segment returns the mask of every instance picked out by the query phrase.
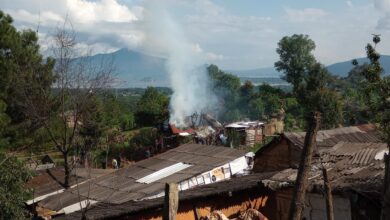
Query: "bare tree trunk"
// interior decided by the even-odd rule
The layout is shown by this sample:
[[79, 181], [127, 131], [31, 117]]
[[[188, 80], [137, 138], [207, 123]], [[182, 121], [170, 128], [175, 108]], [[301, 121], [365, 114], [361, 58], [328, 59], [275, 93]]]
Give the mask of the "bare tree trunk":
[[310, 171], [312, 158], [313, 148], [315, 146], [317, 133], [319, 126], [321, 117], [319, 112], [313, 112], [308, 121], [308, 130], [306, 133], [304, 145], [302, 151], [300, 163], [299, 167], [293, 196], [290, 207], [289, 214], [289, 220], [301, 220], [305, 204], [305, 199], [306, 191], [308, 183], [308, 176]]
[[[381, 210], [381, 220], [385, 220], [390, 219], [390, 188], [389, 190], [390, 184], [390, 158], [389, 154], [385, 154], [384, 156], [385, 170], [384, 181], [383, 194], [383, 198]], [[390, 143], [386, 144], [388, 145], [389, 153], [390, 151]]]
[[163, 220], [176, 220], [176, 216], [178, 209], [179, 198], [178, 193], [178, 185], [175, 183], [168, 183], [170, 184], [166, 184], [165, 191], [165, 199], [163, 215]]
[[326, 203], [327, 219], [330, 220], [334, 220], [333, 202], [332, 192], [330, 183], [328, 177], [327, 169], [324, 166], [322, 169], [323, 174], [324, 184], [326, 196]]
[[69, 188], [70, 186], [70, 179], [71, 173], [70, 175], [71, 169], [69, 163], [68, 156], [68, 152], [66, 151], [64, 152], [62, 152], [64, 161], [64, 168], [65, 172], [64, 173], [64, 188]]

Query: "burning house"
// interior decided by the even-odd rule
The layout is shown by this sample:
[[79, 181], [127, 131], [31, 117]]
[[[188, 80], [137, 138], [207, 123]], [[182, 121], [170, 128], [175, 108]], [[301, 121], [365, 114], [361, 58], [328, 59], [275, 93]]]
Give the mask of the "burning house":
[[185, 127], [178, 128], [175, 123], [168, 124], [163, 132], [165, 135], [165, 139], [164, 143], [172, 147], [175, 147], [187, 142], [190, 140], [196, 144], [217, 145], [223, 145], [220, 140], [220, 136], [224, 129], [221, 123], [219, 122], [209, 114], [199, 114], [195, 113], [187, 117], [186, 123]]

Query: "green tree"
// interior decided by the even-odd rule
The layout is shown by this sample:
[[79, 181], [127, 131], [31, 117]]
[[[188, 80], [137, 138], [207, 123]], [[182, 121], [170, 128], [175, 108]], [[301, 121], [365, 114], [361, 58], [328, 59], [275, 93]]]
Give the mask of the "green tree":
[[207, 69], [210, 78], [212, 82], [213, 90], [223, 107], [221, 110], [220, 118], [219, 119], [223, 121], [234, 121], [242, 119], [243, 116], [242, 111], [243, 106], [241, 102], [241, 98], [240, 93], [241, 91], [241, 95], [246, 92], [250, 92], [250, 87], [252, 86], [248, 84], [243, 86], [249, 86], [240, 91], [241, 83], [239, 78], [236, 76], [225, 72], [221, 70], [215, 65], [210, 65]]
[[290, 37], [286, 36], [281, 39], [278, 44], [278, 47], [276, 51], [280, 56], [280, 60], [275, 63], [275, 66], [278, 71], [284, 72], [283, 79], [292, 84], [294, 93], [299, 88], [304, 81], [307, 73], [312, 66], [317, 62], [312, 52], [315, 48], [315, 43], [306, 35], [299, 35], [295, 34]]
[[368, 64], [358, 65], [357, 60], [353, 69], [349, 72], [347, 77], [343, 78], [344, 84], [341, 90], [344, 102], [344, 120], [347, 125], [353, 125], [367, 123], [370, 121], [369, 115], [368, 114], [369, 110], [365, 100], [366, 100], [364, 92], [364, 89], [367, 83], [366, 79], [363, 74], [363, 71], [368, 68]]
[[93, 97], [88, 100], [88, 105], [85, 106], [84, 114], [81, 115], [80, 125], [80, 129], [79, 133], [81, 141], [80, 145], [81, 145], [79, 150], [81, 150], [84, 152], [84, 156], [83, 160], [88, 162], [90, 151], [98, 148], [105, 133], [108, 129], [108, 126], [104, 122], [104, 113], [102, 109], [102, 104], [97, 97]]
[[285, 37], [281, 39], [278, 45], [277, 52], [281, 59], [275, 63], [276, 69], [284, 73], [284, 79], [293, 85], [293, 92], [301, 106], [303, 106], [306, 112], [317, 111], [321, 112], [322, 118], [321, 126], [324, 128], [330, 128], [338, 126], [342, 121], [342, 105], [341, 96], [332, 88], [331, 83], [334, 80], [324, 66], [317, 62], [312, 52], [315, 48], [315, 43], [306, 35], [294, 35], [290, 37]]
[[[5, 147], [20, 147], [29, 146], [33, 142], [32, 138], [36, 131], [43, 126], [39, 122], [28, 117], [27, 111], [30, 107], [27, 102], [32, 99], [37, 101], [41, 101], [41, 93], [50, 92], [50, 87], [53, 80], [52, 70], [54, 63], [53, 59], [48, 58], [45, 61], [39, 53], [39, 47], [36, 33], [30, 30], [19, 31], [13, 26], [11, 17], [0, 11], [0, 147], [2, 152]], [[24, 203], [30, 196], [29, 192], [23, 187], [30, 175], [27, 168], [13, 156], [0, 152], [0, 219], [24, 219], [25, 210]]]
[[[379, 36], [374, 36], [373, 41], [375, 46], [368, 44], [366, 47], [366, 53], [370, 63], [364, 67], [362, 73], [366, 81], [364, 88], [364, 94], [366, 103], [370, 110], [370, 115], [373, 121], [379, 124], [382, 135], [383, 141], [387, 143], [388, 148], [390, 149], [390, 81], [390, 77], [382, 77], [383, 69], [379, 61], [380, 55], [375, 49], [377, 44], [380, 41]], [[384, 158], [385, 165], [384, 186], [384, 190], [382, 204], [381, 220], [390, 219], [390, 177], [389, 173], [390, 167], [390, 161], [389, 154], [386, 154]]]
[[[12, 25], [12, 18], [0, 11], [0, 106], [0, 123], [3, 128], [3, 134], [9, 145], [14, 146], [29, 145], [33, 131], [40, 127], [40, 123], [27, 117], [26, 112], [30, 107], [27, 102], [32, 99], [40, 101], [43, 93], [50, 93], [50, 87], [54, 79], [52, 72], [54, 64], [54, 60], [50, 58], [44, 60], [42, 56], [39, 52], [38, 38], [35, 32], [30, 30], [18, 31]], [[3, 145], [6, 143], [3, 138]], [[9, 126], [4, 125], [9, 123]]]
[[116, 97], [111, 94], [104, 94], [104, 96], [100, 98], [99, 102], [100, 100], [103, 109], [102, 109], [104, 117], [104, 122], [108, 126], [112, 128], [118, 128], [123, 131], [131, 130], [136, 126], [135, 121], [135, 117], [133, 111], [136, 110], [139, 97], [135, 101], [134, 97], [125, 96], [121, 97]]
[[[73, 167], [70, 158], [70, 154], [75, 152], [80, 143], [80, 134], [83, 117], [88, 114], [90, 101], [98, 94], [105, 90], [111, 82], [112, 62], [103, 59], [98, 65], [93, 63], [88, 57], [89, 54], [80, 54], [76, 49], [76, 38], [74, 32], [66, 28], [66, 22], [61, 29], [58, 29], [54, 36], [53, 57], [56, 57], [56, 64], [54, 69], [55, 79], [54, 83], [50, 84], [54, 88], [52, 92], [41, 92], [39, 98], [36, 99], [29, 97], [27, 91], [26, 105], [28, 106], [26, 113], [31, 121], [36, 121], [42, 125], [56, 150], [61, 153], [64, 163], [64, 180], [62, 184], [66, 188], [70, 187], [70, 178]], [[38, 91], [44, 91], [44, 84], [37, 84]]]
[[21, 161], [17, 160], [15, 157], [0, 153], [0, 215], [0, 220], [19, 219], [25, 219], [26, 211], [24, 202], [31, 198], [31, 194], [25, 187], [25, 183], [31, 176], [31, 174]]
[[169, 100], [167, 96], [159, 92], [153, 87], [148, 87], [144, 93], [141, 97], [137, 105], [137, 113], [136, 111], [137, 124], [143, 126], [154, 126], [162, 123], [168, 119], [168, 108]]
[[226, 73], [218, 68], [217, 66], [212, 64], [212, 65], [208, 66], [207, 68], [209, 76], [212, 81], [213, 86], [215, 91], [228, 96], [232, 94], [230, 93], [236, 93], [239, 89], [241, 85], [240, 80], [237, 76], [227, 73]]

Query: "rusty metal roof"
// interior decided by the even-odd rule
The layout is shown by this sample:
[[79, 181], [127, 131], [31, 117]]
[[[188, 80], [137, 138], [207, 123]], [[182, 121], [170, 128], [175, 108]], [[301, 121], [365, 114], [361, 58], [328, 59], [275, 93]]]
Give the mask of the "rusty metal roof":
[[[377, 195], [381, 193], [384, 175], [384, 167], [383, 156], [385, 152], [388, 152], [386, 143], [356, 143], [340, 142], [333, 147], [326, 149], [322, 149], [319, 157], [314, 157], [309, 177], [311, 190], [315, 190], [323, 187], [322, 171], [322, 167], [325, 167], [328, 171], [329, 178], [334, 191], [346, 191], [350, 190], [367, 193], [375, 194]], [[264, 184], [274, 189], [293, 186], [295, 182], [297, 173], [297, 169], [290, 168], [281, 171], [268, 179], [263, 181]]]
[[[120, 204], [127, 201], [136, 200], [155, 195], [163, 191], [165, 183], [170, 182], [179, 182], [213, 169], [245, 155], [245, 151], [238, 150], [225, 147], [212, 146], [208, 145], [186, 144], [153, 157], [136, 163], [128, 167], [120, 169], [110, 174], [100, 177], [81, 185], [76, 188], [67, 190], [63, 193], [48, 198], [40, 202], [39, 205], [46, 208], [57, 211], [78, 201], [78, 193], [83, 198], [87, 198], [105, 203], [116, 204]], [[152, 173], [180, 162], [193, 165], [192, 166], [171, 175], [149, 184], [145, 184], [136, 182], [137, 179], [144, 177]]]
[[[54, 192], [58, 190], [64, 189], [62, 184], [61, 184], [64, 180], [64, 171], [63, 167], [58, 167], [50, 169], [37, 171], [36, 170], [35, 176], [26, 183], [25, 187], [33, 190], [33, 197], [35, 198]], [[112, 172], [112, 170], [100, 169], [95, 169], [75, 168], [72, 172], [70, 180], [70, 185], [74, 185], [78, 182], [82, 182], [87, 180], [90, 178], [95, 178], [102, 175], [107, 174]]]
[[[215, 183], [200, 186], [196, 188], [180, 192], [179, 199], [180, 199], [179, 203], [185, 201], [219, 195], [224, 193], [235, 192], [239, 193], [244, 190], [253, 189], [260, 187], [259, 183], [275, 174], [274, 172], [272, 173], [261, 173], [253, 174]], [[98, 203], [92, 206], [87, 212], [87, 218], [96, 220], [99, 219], [104, 219], [117, 218], [141, 211], [162, 207], [164, 203], [164, 197], [155, 199], [138, 201], [131, 201], [120, 204], [116, 204]], [[66, 216], [61, 216], [55, 219], [80, 219], [81, 216], [81, 212], [77, 212]]]
[[[317, 138], [316, 136], [317, 145], [323, 147], [331, 147], [338, 143], [342, 141], [344, 142], [363, 143], [378, 143], [382, 142], [379, 135], [376, 131], [376, 127], [371, 124], [367, 124], [363, 125], [338, 128], [326, 130], [321, 130], [317, 132]], [[286, 132], [282, 135], [290, 141], [290, 142], [299, 147], [303, 147], [306, 132]]]
[[[321, 170], [323, 166], [328, 169], [328, 174], [333, 192], [338, 193], [352, 191], [356, 191], [364, 195], [374, 195], [377, 199], [382, 190], [383, 178], [384, 172], [383, 153], [388, 149], [385, 143], [357, 143], [341, 142], [329, 148], [323, 148], [320, 153], [320, 157], [314, 157], [309, 177], [309, 191], [316, 192], [323, 192], [323, 180]], [[238, 192], [258, 187], [264, 187], [268, 189], [276, 191], [280, 189], [294, 186], [297, 174], [297, 169], [289, 168], [278, 172], [260, 173], [254, 174], [212, 184], [201, 186], [186, 191], [180, 192], [180, 201], [207, 197], [229, 192]], [[87, 213], [88, 219], [107, 219], [113, 217], [118, 217], [145, 210], [157, 208], [161, 208], [163, 203], [163, 198], [139, 201], [130, 201], [119, 204], [114, 204], [100, 203], [93, 205]], [[65, 217], [76, 219], [80, 217], [80, 211]]]

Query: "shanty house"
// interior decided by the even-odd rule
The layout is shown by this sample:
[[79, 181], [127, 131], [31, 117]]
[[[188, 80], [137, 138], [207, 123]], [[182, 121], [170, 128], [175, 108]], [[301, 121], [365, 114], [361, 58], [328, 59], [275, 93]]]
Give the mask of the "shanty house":
[[[64, 176], [64, 171], [63, 167], [54, 167], [56, 168], [44, 169], [46, 170], [40, 169], [34, 171], [34, 176], [26, 183], [25, 187], [32, 191], [32, 199], [26, 201], [26, 205], [33, 208], [35, 204], [51, 196], [59, 194], [65, 191], [63, 184]], [[70, 182], [71, 188], [74, 188], [79, 183], [87, 182], [89, 180], [112, 172], [112, 169], [98, 169], [78, 168], [74, 168], [71, 173]], [[49, 216], [51, 211], [40, 208], [36, 210], [40, 216]]]
[[[179, 192], [179, 206], [176, 220], [188, 220], [205, 219], [212, 212], [217, 210], [221, 212], [230, 219], [238, 217], [244, 212], [250, 208], [258, 210], [269, 219], [277, 219], [275, 214], [277, 205], [275, 194], [272, 190], [264, 186], [261, 181], [271, 177], [274, 173], [266, 173], [262, 174], [254, 174], [206, 185], [199, 186], [195, 188]], [[164, 203], [164, 198], [160, 197], [155, 199], [136, 201], [131, 201], [120, 204], [108, 204], [92, 205], [88, 210], [86, 214], [87, 219], [92, 219], [96, 220], [105, 219], [129, 219], [136, 220], [147, 219], [162, 220], [162, 216]], [[58, 219], [81, 219], [81, 212], [79, 211], [66, 216], [59, 216]]]
[[237, 174], [241, 173], [248, 168], [244, 151], [223, 147], [206, 145], [186, 144], [170, 150], [151, 158], [138, 162], [128, 167], [120, 169], [110, 174], [105, 175], [53, 196], [47, 198], [39, 202], [38, 206], [52, 211], [53, 215], [68, 214], [79, 210], [81, 206], [85, 207], [88, 204], [95, 204], [100, 205], [104, 204], [117, 205], [132, 201], [147, 200], [164, 196], [164, 190], [165, 184], [173, 182], [178, 183], [180, 190], [184, 190], [228, 179]]
[[[327, 169], [334, 197], [335, 219], [379, 219], [381, 203], [381, 196], [384, 173], [383, 155], [388, 151], [386, 144], [382, 143], [373, 125], [362, 125], [349, 127], [318, 131], [316, 139], [318, 145], [314, 150], [313, 162], [309, 177], [309, 193], [306, 199], [305, 215], [306, 219], [326, 219], [324, 191], [322, 173], [322, 168]], [[256, 154], [254, 172], [278, 172], [264, 183], [270, 186], [278, 192], [280, 198], [277, 198], [278, 210], [285, 208], [285, 212], [280, 212], [280, 219], [287, 219], [287, 215], [292, 196], [292, 190], [295, 183], [296, 175], [305, 136], [305, 132], [292, 132], [283, 134], [261, 149]]]
[[[254, 171], [257, 172], [262, 172], [277, 171], [288, 168], [298, 168], [298, 166], [306, 132], [286, 132], [273, 139], [270, 143], [263, 147], [256, 153]], [[365, 125], [346, 127], [318, 131], [316, 139], [316, 144], [318, 149], [314, 149], [316, 153], [319, 149], [329, 149], [339, 142], [364, 143], [381, 143], [381, 141], [374, 125], [366, 124]]]
[[226, 125], [225, 128], [231, 141], [233, 141], [232, 138], [236, 135], [238, 135], [239, 143], [239, 145], [245, 146], [249, 146], [253, 147], [256, 143], [261, 143], [264, 138], [264, 123], [257, 121], [252, 121], [250, 122], [237, 122]]
[[[323, 181], [321, 172], [322, 166], [328, 170], [333, 192], [334, 214], [336, 220], [342, 220], [379, 219], [380, 205], [379, 201], [383, 177], [383, 152], [387, 146], [382, 143], [352, 143], [341, 142], [321, 153], [321, 157], [315, 157], [312, 168], [309, 174], [309, 184], [304, 214], [304, 218], [308, 220], [326, 220], [326, 214]], [[288, 168], [278, 172], [257, 173], [228, 180], [200, 186], [196, 188], [180, 192], [179, 199], [179, 207], [177, 215], [177, 220], [193, 220], [205, 218], [214, 211], [218, 210], [230, 219], [238, 218], [248, 209], [256, 209], [269, 219], [282, 220], [287, 220], [292, 197], [293, 189], [297, 174], [297, 169]], [[150, 219], [161, 220], [164, 199], [160, 197], [155, 199], [125, 202], [121, 204], [108, 204], [92, 205], [87, 212], [87, 219]], [[81, 217], [81, 213], [77, 212], [66, 217], [77, 219]]]
[[[361, 143], [339, 142], [333, 146], [321, 148], [313, 159], [312, 167], [309, 173], [309, 184], [304, 213], [304, 218], [308, 220], [327, 220], [322, 172], [322, 168], [327, 169], [333, 193], [334, 215], [336, 220], [348, 220], [379, 219], [380, 211], [380, 202], [384, 170], [383, 156], [387, 149], [385, 143]], [[180, 192], [179, 197], [179, 206], [177, 216], [177, 220], [187, 220], [204, 219], [214, 211], [219, 211], [230, 219], [238, 218], [250, 208], [257, 210], [269, 219], [287, 220], [297, 174], [297, 168], [287, 168], [279, 171], [256, 173], [206, 185]], [[87, 219], [150, 219], [161, 220], [164, 199], [160, 197], [155, 199], [136, 201], [130, 201], [119, 204], [104, 204], [92, 205], [87, 212]], [[81, 212], [75, 212], [66, 217], [77, 219], [81, 217]]]

